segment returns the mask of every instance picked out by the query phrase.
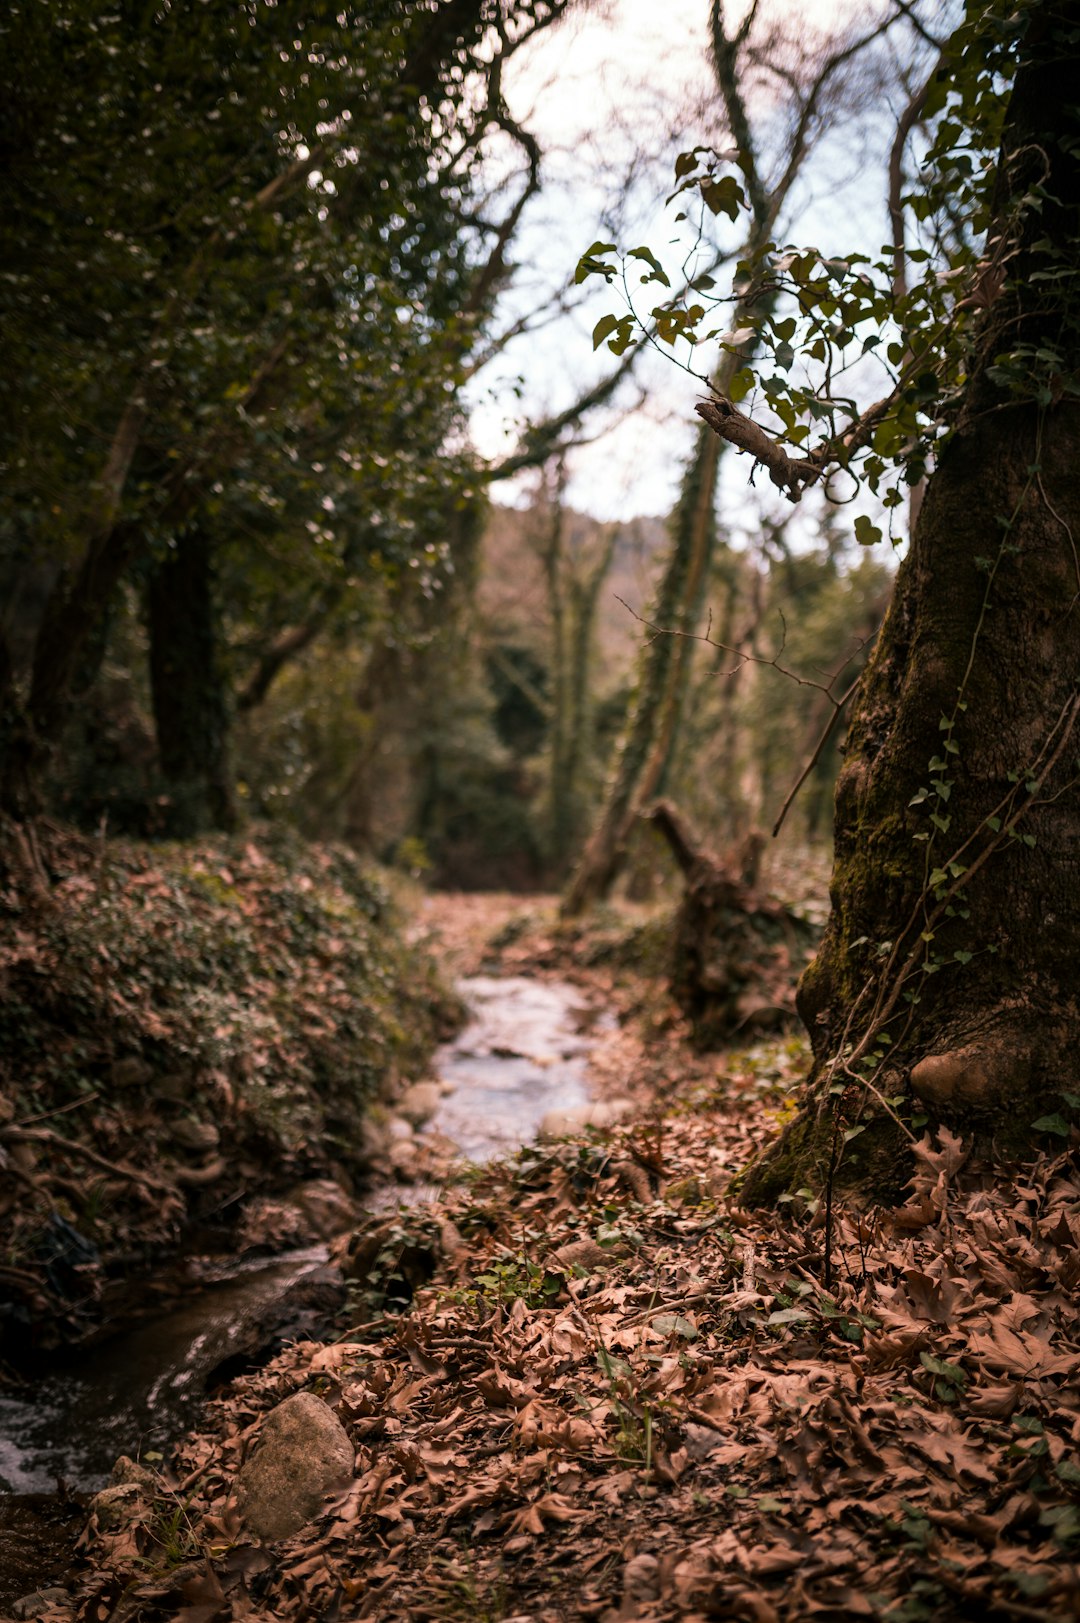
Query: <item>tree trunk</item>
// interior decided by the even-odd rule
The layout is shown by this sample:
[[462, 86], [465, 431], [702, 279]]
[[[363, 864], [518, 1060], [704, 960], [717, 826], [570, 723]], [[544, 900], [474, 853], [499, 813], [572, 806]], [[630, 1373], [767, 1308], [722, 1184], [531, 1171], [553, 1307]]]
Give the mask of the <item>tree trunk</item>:
[[716, 536], [715, 496], [720, 443], [710, 431], [699, 432], [674, 520], [672, 546], [654, 610], [654, 623], [661, 631], [651, 636], [642, 649], [638, 690], [599, 819], [564, 896], [562, 906], [563, 917], [575, 917], [609, 893], [624, 861], [627, 841], [642, 806], [656, 794], [673, 749], [683, 693], [689, 677], [692, 648], [690, 634], [699, 618]]
[[579, 845], [586, 814], [587, 793], [586, 768], [592, 752], [593, 702], [592, 672], [599, 593], [613, 560], [618, 527], [612, 523], [603, 528], [596, 547], [573, 548], [564, 506], [565, 468], [560, 460], [550, 495], [547, 526], [540, 549], [551, 624], [550, 808], [551, 852], [558, 877], [564, 880], [571, 857]]
[[[1010, 109], [999, 179], [999, 221], [1033, 176], [1020, 172], [1033, 163], [1049, 195], [1026, 228], [1043, 241], [1020, 240], [1004, 292], [989, 311], [957, 423], [930, 483], [885, 623], [857, 696], [836, 796], [832, 913], [822, 948], [799, 988], [799, 1010], [811, 1033], [815, 1059], [805, 1108], [747, 1177], [746, 1198], [759, 1202], [825, 1178], [895, 1196], [904, 1177], [902, 1149], [925, 1123], [947, 1123], [1006, 1154], [1030, 1148], [1036, 1123], [1073, 1111], [1080, 1047], [1077, 965], [1080, 960], [1080, 483], [1080, 405], [1069, 397], [1044, 405], [1005, 390], [994, 377], [995, 362], [1020, 342], [1076, 353], [1080, 305], [1080, 164], [1074, 92], [1076, 61], [1054, 42], [1048, 6], [1034, 14]], [[1056, 279], [1031, 279], [1052, 258]]]
[[179, 533], [174, 546], [154, 571], [147, 591], [147, 618], [150, 640], [150, 673], [160, 768], [169, 794], [167, 829], [174, 837], [190, 837], [210, 829], [228, 829], [236, 824], [229, 759], [229, 710], [219, 653], [213, 594], [212, 544], [205, 530], [196, 524]]

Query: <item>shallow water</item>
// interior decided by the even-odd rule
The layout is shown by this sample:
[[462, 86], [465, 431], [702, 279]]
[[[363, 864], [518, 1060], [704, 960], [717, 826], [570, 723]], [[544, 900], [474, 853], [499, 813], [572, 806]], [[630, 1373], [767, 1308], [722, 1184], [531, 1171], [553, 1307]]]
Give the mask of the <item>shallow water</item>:
[[80, 1351], [69, 1363], [53, 1367], [35, 1386], [32, 1400], [0, 1395], [0, 1488], [16, 1494], [49, 1493], [62, 1478], [70, 1487], [90, 1491], [103, 1485], [116, 1458], [123, 1453], [135, 1456], [162, 1449], [190, 1424], [205, 1396], [205, 1378], [241, 1345], [246, 1327], [300, 1277], [326, 1260], [326, 1247], [311, 1247], [240, 1269], [229, 1280], [199, 1291], [189, 1302], [101, 1346]]
[[458, 1145], [468, 1160], [482, 1162], [513, 1151], [534, 1138], [546, 1114], [586, 1107], [591, 1099], [587, 1078], [587, 1057], [595, 1042], [595, 1030], [610, 1016], [597, 1017], [576, 986], [563, 982], [477, 976], [460, 981], [458, 989], [472, 1012], [469, 1022], [457, 1038], [437, 1051], [435, 1072], [454, 1091], [448, 1092], [429, 1126]]

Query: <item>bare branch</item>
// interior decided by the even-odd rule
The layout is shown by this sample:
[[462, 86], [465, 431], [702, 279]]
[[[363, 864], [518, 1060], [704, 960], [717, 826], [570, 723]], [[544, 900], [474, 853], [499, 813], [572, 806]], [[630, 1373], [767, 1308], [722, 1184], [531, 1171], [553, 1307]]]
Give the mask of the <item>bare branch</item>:
[[769, 472], [770, 480], [794, 502], [798, 500], [806, 486], [821, 478], [821, 465], [805, 458], [792, 459], [779, 443], [757, 424], [738, 410], [728, 399], [698, 401], [694, 410], [716, 434], [739, 449], [747, 452]]

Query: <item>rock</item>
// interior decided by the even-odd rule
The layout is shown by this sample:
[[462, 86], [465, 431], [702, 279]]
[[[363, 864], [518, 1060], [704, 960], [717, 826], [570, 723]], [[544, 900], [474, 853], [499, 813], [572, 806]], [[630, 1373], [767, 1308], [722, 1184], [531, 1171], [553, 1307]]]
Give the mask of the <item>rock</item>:
[[396, 1116], [390, 1118], [386, 1126], [389, 1142], [411, 1142], [414, 1136], [413, 1126], [406, 1120]]
[[204, 1386], [211, 1392], [227, 1384], [238, 1375], [265, 1365], [288, 1344], [300, 1341], [320, 1341], [333, 1334], [335, 1317], [344, 1305], [346, 1297], [345, 1281], [340, 1268], [320, 1265], [305, 1271], [282, 1292], [245, 1314], [243, 1321], [232, 1329], [229, 1354], [205, 1373]]
[[228, 1170], [226, 1160], [218, 1155], [200, 1167], [178, 1167], [171, 1170], [174, 1182], [185, 1186], [196, 1187], [206, 1186], [219, 1180]]
[[442, 1097], [442, 1090], [439, 1082], [415, 1082], [405, 1090], [397, 1106], [398, 1112], [415, 1127], [419, 1127], [437, 1111]]
[[648, 1554], [639, 1554], [628, 1560], [623, 1570], [624, 1599], [629, 1602], [645, 1602], [654, 1600], [659, 1596], [661, 1588], [661, 1569], [658, 1557]]
[[36, 1620], [51, 1606], [69, 1605], [71, 1597], [65, 1589], [57, 1587], [47, 1587], [26, 1595], [10, 1603], [10, 1615], [20, 1623], [24, 1620]]
[[238, 1509], [249, 1530], [261, 1540], [271, 1542], [287, 1538], [316, 1518], [329, 1494], [342, 1489], [353, 1474], [355, 1452], [346, 1431], [331, 1409], [313, 1393], [299, 1392], [278, 1404], [263, 1421], [254, 1451], [242, 1467], [237, 1480]]
[[183, 1104], [190, 1101], [197, 1096], [198, 1084], [196, 1076], [191, 1072], [181, 1070], [158, 1075], [153, 1078], [152, 1091], [155, 1096], [177, 1104]]
[[400, 1182], [414, 1182], [417, 1172], [417, 1147], [415, 1141], [411, 1138], [407, 1140], [400, 1140], [392, 1144], [387, 1160]]
[[392, 1140], [389, 1123], [384, 1119], [379, 1119], [374, 1116], [368, 1116], [363, 1120], [360, 1130], [360, 1137], [363, 1154], [366, 1162], [382, 1158], [388, 1151]]
[[462, 1236], [451, 1221], [428, 1209], [419, 1207], [392, 1217], [370, 1218], [356, 1231], [339, 1263], [345, 1278], [362, 1287], [366, 1298], [374, 1310], [388, 1302], [406, 1305], [417, 1290], [429, 1282], [444, 1262], [454, 1263], [464, 1248]]
[[134, 1485], [145, 1491], [151, 1492], [156, 1489], [157, 1479], [154, 1472], [148, 1468], [139, 1464], [127, 1455], [121, 1455], [116, 1459], [110, 1474], [110, 1486]]
[[539, 1137], [548, 1139], [562, 1137], [579, 1132], [589, 1127], [606, 1128], [614, 1125], [632, 1113], [634, 1104], [629, 1099], [617, 1098], [606, 1101], [597, 1101], [585, 1106], [553, 1111], [546, 1114], [540, 1124]]
[[668, 1203], [695, 1206], [701, 1203], [704, 1193], [702, 1182], [695, 1174], [670, 1181], [664, 1188], [664, 1198]]
[[328, 1240], [348, 1229], [356, 1222], [358, 1207], [341, 1185], [331, 1179], [316, 1179], [297, 1185], [289, 1193], [288, 1200], [300, 1212], [311, 1232], [320, 1239]]
[[143, 1487], [140, 1483], [131, 1481], [109, 1486], [95, 1494], [89, 1503], [89, 1509], [97, 1521], [98, 1529], [102, 1532], [118, 1531], [139, 1520], [148, 1509]]
[[589, 1237], [566, 1243], [555, 1250], [551, 1255], [551, 1261], [566, 1272], [580, 1267], [590, 1273], [599, 1268], [607, 1268], [615, 1265], [620, 1258], [612, 1251], [606, 1250]]
[[211, 1123], [199, 1121], [191, 1118], [183, 1118], [171, 1125], [169, 1130], [172, 1141], [182, 1148], [197, 1152], [204, 1152], [216, 1149], [220, 1141], [219, 1129]]
[[621, 1185], [628, 1190], [639, 1204], [648, 1205], [653, 1198], [649, 1176], [644, 1167], [631, 1160], [623, 1160], [614, 1163], [612, 1168], [617, 1174]]

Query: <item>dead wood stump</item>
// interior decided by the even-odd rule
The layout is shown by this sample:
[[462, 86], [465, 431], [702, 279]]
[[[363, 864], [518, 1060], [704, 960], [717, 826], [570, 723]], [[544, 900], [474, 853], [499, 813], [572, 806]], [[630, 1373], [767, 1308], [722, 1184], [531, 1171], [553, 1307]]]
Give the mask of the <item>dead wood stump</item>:
[[782, 1029], [796, 1022], [795, 986], [817, 943], [818, 928], [758, 888], [758, 869], [766, 836], [754, 831], [720, 858], [703, 847], [673, 803], [661, 801], [645, 814], [668, 844], [685, 878], [684, 896], [677, 915], [673, 947], [671, 989], [677, 1003], [691, 1021], [694, 1043], [705, 1050]]

